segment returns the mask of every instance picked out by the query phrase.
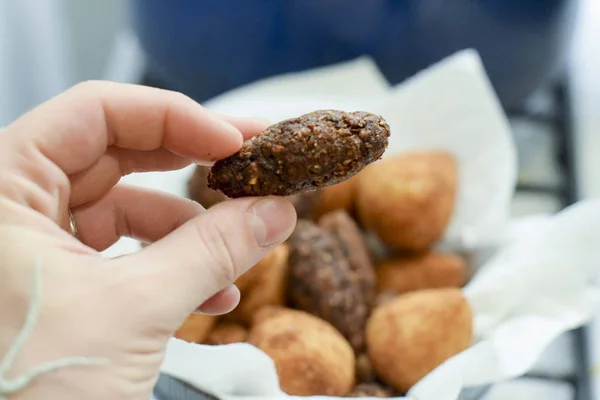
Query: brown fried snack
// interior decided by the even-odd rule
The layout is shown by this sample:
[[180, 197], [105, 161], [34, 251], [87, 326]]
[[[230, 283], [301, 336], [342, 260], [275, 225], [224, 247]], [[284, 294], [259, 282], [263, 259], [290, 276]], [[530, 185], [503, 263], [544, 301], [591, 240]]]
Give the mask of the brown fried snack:
[[399, 257], [387, 260], [378, 266], [376, 270], [379, 290], [384, 291], [394, 291], [398, 293], [402, 293], [410, 291], [434, 288], [453, 287], [462, 287], [467, 281], [467, 265], [465, 260], [456, 254], [435, 252], [431, 252], [425, 254], [408, 257]]
[[197, 343], [202, 343], [205, 339], [208, 333], [212, 328], [216, 321], [216, 316], [201, 314], [190, 314], [179, 329], [175, 332], [174, 337], [188, 342]]
[[472, 342], [472, 311], [460, 289], [452, 288], [432, 289], [407, 293], [375, 309], [368, 322], [366, 331], [368, 351], [374, 369], [379, 378], [400, 392], [406, 392], [416, 383], [446, 360], [469, 347]]
[[363, 295], [369, 306], [372, 305], [375, 297], [376, 277], [375, 270], [367, 247], [362, 232], [352, 218], [343, 210], [338, 210], [329, 213], [320, 218], [319, 225], [334, 234], [341, 244], [344, 255], [347, 260], [352, 271], [355, 275], [362, 286]]
[[223, 201], [227, 200], [227, 196], [222, 193], [209, 188], [207, 185], [207, 180], [210, 169], [209, 167], [197, 165], [187, 184], [188, 196], [191, 199], [197, 202], [207, 209]]
[[274, 248], [269, 254], [247, 272], [237, 279], [235, 283], [238, 287], [241, 293], [240, 302], [237, 307], [225, 316], [226, 319], [246, 325], [250, 324], [254, 313], [261, 308], [268, 305], [283, 305], [285, 302], [285, 296], [287, 280], [289, 247], [284, 243]]
[[350, 178], [369, 164], [379, 159], [388, 145], [389, 127], [381, 117], [365, 112], [347, 112], [332, 110], [321, 110], [283, 121], [268, 128], [262, 133], [245, 142], [237, 153], [216, 163], [212, 168], [208, 177], [208, 185], [211, 189], [218, 190], [232, 198], [248, 196], [265, 196], [269, 195], [286, 196], [335, 184]]
[[356, 383], [371, 383], [376, 381], [376, 376], [372, 366], [372, 364], [367, 353], [362, 353], [357, 356], [356, 361]]
[[221, 345], [245, 342], [249, 332], [242, 326], [238, 324], [225, 322], [219, 322], [208, 334], [205, 340], [205, 344], [214, 345]]
[[347, 397], [368, 397], [387, 398], [394, 397], [394, 392], [390, 389], [380, 384], [376, 383], [361, 383], [354, 387]]
[[384, 243], [396, 249], [423, 252], [441, 238], [453, 212], [457, 188], [457, 167], [454, 158], [445, 152], [414, 152], [384, 159], [366, 168], [360, 175], [357, 186], [357, 211], [360, 221], [366, 228], [375, 232]]
[[307, 220], [298, 220], [295, 230], [288, 241], [290, 248], [289, 267], [288, 296], [294, 307], [311, 313], [329, 322], [339, 330], [348, 340], [357, 353], [364, 347], [364, 327], [370, 311], [370, 301], [365, 295], [365, 275], [353, 270], [344, 253], [341, 243], [334, 234]]
[[290, 395], [305, 396], [319, 395], [334, 396], [345, 396], [354, 385], [355, 358], [352, 348], [340, 333], [327, 322], [302, 311], [280, 308], [267, 307], [257, 313], [256, 320], [250, 331], [248, 341], [263, 351], [274, 360], [282, 390]]

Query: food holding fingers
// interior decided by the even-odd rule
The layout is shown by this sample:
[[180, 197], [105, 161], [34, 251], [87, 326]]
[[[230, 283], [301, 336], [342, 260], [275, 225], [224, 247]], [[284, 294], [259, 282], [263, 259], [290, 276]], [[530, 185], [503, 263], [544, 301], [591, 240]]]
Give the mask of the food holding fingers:
[[269, 195], [286, 196], [339, 183], [352, 177], [369, 164], [379, 159], [387, 147], [390, 133], [388, 124], [380, 117], [366, 112], [347, 112], [332, 110], [320, 110], [273, 125], [257, 136], [245, 142], [240, 150], [234, 155], [219, 161], [212, 167], [208, 179], [208, 184], [211, 189], [218, 190], [232, 198], [247, 196], [265, 196]]

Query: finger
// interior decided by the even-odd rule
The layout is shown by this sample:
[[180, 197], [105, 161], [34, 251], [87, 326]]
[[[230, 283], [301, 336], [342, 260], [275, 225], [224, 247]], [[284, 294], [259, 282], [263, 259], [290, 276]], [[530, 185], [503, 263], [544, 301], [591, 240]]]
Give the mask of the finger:
[[172, 153], [165, 149], [159, 149], [151, 151], [140, 151], [110, 147], [105, 154], [98, 159], [93, 165], [86, 169], [70, 176], [71, 187], [70, 208], [98, 199], [119, 182], [121, 177], [136, 172], [165, 171], [181, 169], [190, 164], [191, 160], [183, 158]]
[[157, 308], [162, 308], [167, 314], [182, 318], [219, 291], [232, 284], [234, 280], [263, 258], [274, 246], [284, 241], [291, 233], [295, 225], [296, 217], [293, 206], [288, 201], [281, 198], [269, 198], [253, 199], [237, 199], [221, 203], [202, 213], [162, 239], [150, 245], [140, 252], [115, 261], [129, 265], [143, 265], [144, 290], [152, 291], [154, 285], [173, 300], [171, 302], [153, 305]]
[[212, 160], [226, 157], [239, 149], [243, 139], [238, 129], [210, 113], [193, 100], [179, 93], [142, 86], [107, 82], [86, 82], [76, 86], [30, 112], [6, 129], [18, 133], [15, 140], [34, 145], [67, 174], [78, 172], [88, 167], [104, 154], [109, 146], [148, 151], [164, 148], [175, 154], [191, 159]]
[[[178, 156], [163, 148], [151, 151], [130, 150], [111, 146], [102, 157], [88, 168], [70, 176], [71, 188], [70, 206], [74, 207], [99, 198], [102, 195], [119, 182], [120, 178], [135, 172], [166, 171], [181, 169], [191, 164], [192, 160]], [[268, 127], [268, 122], [260, 120], [251, 120], [215, 114], [219, 117], [229, 122], [241, 131], [245, 140], [261, 132]], [[214, 161], [198, 161], [204, 165], [213, 165]]]
[[161, 192], [123, 185], [117, 185], [98, 201], [85, 206], [71, 209], [79, 232], [79, 239], [85, 244], [99, 251], [104, 250], [112, 245], [121, 237], [129, 237], [148, 242], [153, 242], [165, 236], [204, 211], [203, 207], [197, 203], [187, 199]]
[[242, 134], [245, 141], [261, 133], [268, 128], [271, 124], [269, 121], [261, 119], [255, 119], [241, 118], [213, 112], [211, 114], [229, 123], [237, 128]]
[[[78, 85], [31, 111], [6, 128], [1, 137], [0, 160], [10, 168], [17, 169], [37, 186], [44, 189], [51, 197], [50, 204], [45, 204], [43, 209], [56, 210], [63, 209], [70, 196], [70, 187], [66, 176], [89, 168], [112, 146], [136, 150], [150, 151], [163, 148], [181, 157], [196, 160], [211, 161], [229, 156], [240, 148], [243, 138], [239, 130], [229, 123], [218, 118], [187, 97], [179, 93], [141, 86], [104, 82], [88, 82]], [[22, 204], [37, 202], [33, 193], [22, 193]], [[56, 221], [61, 217], [54, 212], [45, 214]], [[32, 163], [39, 167], [32, 172]]]
[[240, 298], [240, 292], [236, 285], [231, 285], [226, 288], [221, 290], [211, 297], [196, 310], [204, 314], [215, 315], [220, 315], [225, 314], [233, 310], [238, 305]]

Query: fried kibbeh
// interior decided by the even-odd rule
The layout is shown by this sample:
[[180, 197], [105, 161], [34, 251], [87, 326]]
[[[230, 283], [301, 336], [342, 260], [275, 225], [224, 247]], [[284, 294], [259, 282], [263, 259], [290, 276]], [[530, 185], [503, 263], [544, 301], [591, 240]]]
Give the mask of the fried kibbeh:
[[345, 396], [354, 387], [355, 357], [352, 348], [343, 336], [329, 323], [303, 311], [281, 308], [267, 307], [258, 312], [256, 320], [250, 331], [248, 342], [265, 352], [274, 361], [282, 390], [290, 395], [305, 396], [321, 395], [330, 396]]
[[373, 231], [384, 243], [395, 249], [419, 252], [426, 250], [441, 238], [450, 220], [454, 207], [457, 190], [457, 166], [453, 157], [444, 151], [407, 153], [387, 158], [367, 167], [361, 174], [356, 189], [358, 217], [366, 229]]
[[231, 198], [250, 196], [287, 196], [336, 184], [352, 177], [369, 164], [381, 158], [388, 144], [390, 129], [386, 122], [379, 116], [365, 112], [348, 112], [333, 110], [320, 110], [295, 118], [286, 120], [273, 125], [260, 134], [246, 141], [238, 152], [231, 156], [215, 163], [208, 176], [208, 187], [221, 192]]
[[380, 379], [398, 391], [405, 393], [416, 383], [446, 360], [468, 348], [473, 341], [472, 311], [461, 290], [456, 288], [444, 288], [410, 292], [399, 296], [395, 299], [376, 308], [369, 319], [366, 331], [368, 352], [374, 369]]
[[365, 294], [365, 279], [370, 281], [371, 277], [354, 271], [344, 253], [341, 243], [333, 233], [320, 227], [311, 221], [299, 220], [293, 233], [287, 242], [290, 247], [288, 283], [288, 297], [292, 305], [296, 308], [313, 314], [329, 322], [341, 332], [348, 340], [354, 349], [358, 352], [364, 348], [364, 329], [371, 307], [370, 300]]
[[362, 397], [366, 397], [387, 398], [394, 397], [395, 393], [391, 389], [384, 386], [378, 383], [361, 383], [354, 387], [347, 397], [355, 398]]
[[207, 209], [223, 201], [227, 200], [227, 196], [222, 193], [209, 188], [207, 185], [207, 180], [210, 169], [209, 167], [197, 165], [192, 175], [189, 179], [187, 185], [188, 197], [200, 204]]
[[217, 318], [216, 316], [203, 314], [190, 314], [174, 335], [174, 337], [192, 343], [203, 343], [206, 337], [216, 322]]
[[346, 211], [342, 210], [336, 210], [325, 215], [319, 219], [319, 226], [334, 234], [340, 243], [345, 257], [348, 261], [350, 267], [353, 273], [356, 274], [358, 280], [362, 285], [363, 295], [370, 306], [373, 302], [375, 297], [376, 279], [375, 270], [362, 232], [354, 221]]
[[248, 330], [241, 325], [227, 322], [218, 322], [208, 334], [204, 343], [211, 345], [221, 345], [244, 342], [247, 340]]
[[284, 305], [286, 298], [286, 291], [288, 264], [289, 247], [285, 244], [281, 244], [276, 247], [252, 268], [236, 280], [236, 284], [240, 290], [241, 296], [240, 301], [237, 307], [225, 316], [226, 320], [235, 321], [247, 325], [251, 323], [254, 313], [264, 306], [271, 305]]
[[431, 252], [419, 255], [393, 258], [383, 262], [376, 268], [378, 287], [380, 291], [393, 291], [397, 293], [403, 293], [416, 290], [450, 287], [460, 288], [467, 282], [468, 276], [467, 263], [462, 257], [451, 253]]

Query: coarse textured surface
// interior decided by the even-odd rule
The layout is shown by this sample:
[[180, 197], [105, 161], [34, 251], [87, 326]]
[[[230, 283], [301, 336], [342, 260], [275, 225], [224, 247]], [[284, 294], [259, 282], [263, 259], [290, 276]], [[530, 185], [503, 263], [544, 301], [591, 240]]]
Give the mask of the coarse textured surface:
[[457, 167], [454, 158], [445, 152], [414, 152], [386, 158], [368, 167], [359, 176], [357, 191], [357, 210], [359, 218], [366, 228], [375, 232], [382, 241], [393, 248], [415, 251], [424, 251], [441, 238], [451, 217], [454, 207], [457, 188]]
[[246, 325], [251, 323], [254, 313], [264, 306], [271, 305], [283, 305], [285, 302], [285, 296], [287, 279], [289, 247], [285, 244], [281, 244], [276, 247], [253, 267], [237, 279], [235, 283], [238, 287], [241, 293], [240, 302], [237, 307], [225, 316], [226, 319], [238, 322]]
[[175, 332], [174, 337], [188, 342], [197, 343], [202, 343], [205, 339], [207, 335], [214, 325], [216, 321], [216, 317], [211, 315], [199, 314], [190, 314], [179, 329]]
[[255, 323], [251, 328], [248, 341], [263, 351], [274, 360], [282, 390], [291, 395], [309, 396], [314, 395], [345, 396], [354, 385], [355, 357], [352, 349], [347, 341], [334, 327], [325, 321], [302, 311], [281, 308], [267, 307], [257, 313]]
[[361, 284], [364, 297], [370, 307], [373, 303], [375, 295], [376, 279], [375, 270], [362, 232], [352, 218], [343, 210], [337, 210], [324, 215], [319, 221], [319, 225], [323, 228], [334, 234], [341, 244], [342, 250], [357, 281]]
[[376, 383], [362, 383], [353, 388], [348, 397], [370, 397], [385, 398], [394, 397], [394, 391], [380, 384]]
[[216, 163], [212, 168], [208, 177], [208, 184], [211, 189], [218, 190], [230, 197], [259, 196], [275, 195], [286, 196], [309, 190], [339, 183], [353, 176], [369, 164], [379, 159], [388, 145], [389, 127], [381, 117], [365, 112], [347, 112], [332, 110], [320, 110], [296, 118], [283, 121], [270, 127], [262, 133], [245, 142], [237, 153]]
[[341, 243], [334, 234], [309, 221], [299, 219], [295, 230], [288, 242], [290, 246], [288, 295], [292, 305], [299, 309], [309, 312], [329, 322], [339, 330], [348, 340], [354, 349], [358, 352], [364, 347], [364, 329], [370, 310], [369, 299], [365, 297], [364, 290], [363, 276], [354, 272], [345, 256]]
[[210, 168], [205, 166], [196, 166], [194, 172], [188, 181], [187, 185], [188, 195], [189, 198], [197, 202], [207, 209], [223, 201], [227, 200], [227, 196], [222, 193], [209, 188], [207, 185], [207, 180]]
[[402, 293], [410, 291], [434, 288], [453, 287], [461, 287], [468, 281], [466, 260], [457, 255], [449, 253], [430, 252], [421, 255], [393, 258], [385, 261], [376, 267], [378, 285], [380, 291], [393, 291], [397, 293]]
[[205, 343], [211, 345], [223, 345], [227, 344], [245, 342], [249, 332], [242, 326], [238, 324], [225, 322], [218, 322], [208, 334], [205, 340]]
[[368, 322], [366, 331], [368, 352], [377, 376], [398, 391], [405, 393], [422, 378], [446, 360], [469, 347], [472, 343], [472, 311], [460, 289], [452, 288], [432, 289], [407, 293], [375, 309]]

